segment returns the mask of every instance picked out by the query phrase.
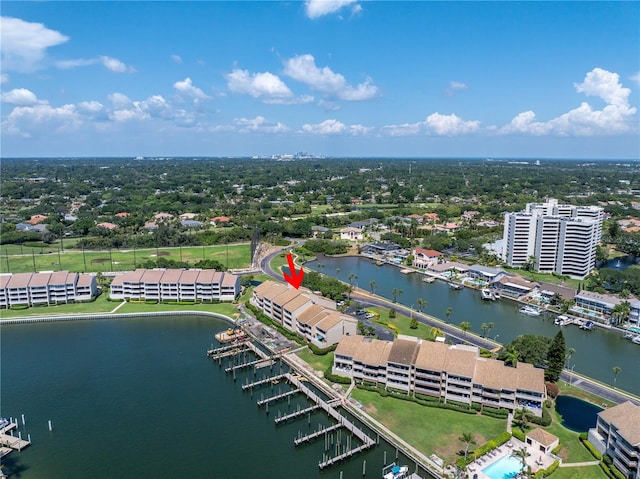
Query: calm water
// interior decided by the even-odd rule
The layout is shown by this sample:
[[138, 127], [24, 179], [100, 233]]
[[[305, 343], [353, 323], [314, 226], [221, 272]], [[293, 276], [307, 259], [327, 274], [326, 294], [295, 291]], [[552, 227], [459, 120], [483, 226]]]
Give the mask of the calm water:
[[604, 409], [575, 397], [566, 396], [557, 396], [555, 403], [557, 411], [562, 417], [562, 424], [566, 427], [574, 431], [581, 432], [586, 432], [591, 428], [595, 426], [597, 421], [597, 414]]
[[[446, 319], [446, 309], [452, 307], [451, 323], [458, 324], [463, 321], [471, 323], [473, 332], [481, 334], [480, 324], [492, 322], [495, 326], [488, 335], [503, 343], [508, 343], [520, 334], [536, 334], [554, 337], [560, 328], [552, 323], [556, 315], [545, 314], [535, 318], [518, 313], [519, 303], [504, 299], [494, 302], [481, 301], [479, 292], [468, 288], [459, 291], [451, 290], [442, 280], [429, 284], [421, 281], [422, 276], [417, 274], [403, 275], [397, 267], [386, 265], [378, 266], [370, 260], [358, 257], [323, 257], [318, 261], [325, 266], [321, 268], [323, 274], [334, 276], [346, 282], [351, 273], [357, 275], [357, 286], [370, 291], [370, 280], [377, 282], [376, 294], [393, 300], [391, 293], [394, 288], [403, 289], [399, 302], [411, 307], [420, 297], [429, 303], [424, 312], [439, 318]], [[565, 326], [563, 332], [567, 347], [576, 349], [568, 367], [574, 366], [573, 370], [612, 385], [614, 376], [612, 369], [616, 365], [622, 369], [617, 378], [617, 387], [640, 395], [640, 347], [620, 335], [596, 327], [593, 331], [584, 331], [575, 326]], [[317, 261], [305, 265], [316, 270]]]
[[[30, 433], [33, 445], [21, 452], [13, 452], [3, 461], [11, 478], [153, 478], [164, 477], [187, 478], [339, 478], [342, 470], [345, 478], [362, 477], [363, 459], [367, 461], [367, 477], [380, 478], [384, 452], [391, 461], [396, 449], [384, 444], [320, 473], [317, 466], [325, 448], [323, 439], [296, 449], [292, 442], [299, 432], [330, 423], [325, 414], [312, 414], [310, 427], [306, 418], [275, 427], [274, 418], [279, 408], [283, 412], [308, 405], [300, 394], [288, 406], [286, 402], [271, 406], [269, 415], [255, 404], [261, 393], [269, 394], [269, 387], [251, 395], [240, 388], [246, 376], [253, 378], [253, 373], [240, 373], [236, 381], [215, 363], [205, 356], [215, 333], [228, 326], [220, 320], [200, 317], [161, 318], [85, 321], [3, 326], [1, 332], [2, 371], [1, 380], [1, 415], [18, 417], [23, 413], [27, 421], [22, 434]], [[47, 420], [52, 420], [53, 432], [48, 431]]]

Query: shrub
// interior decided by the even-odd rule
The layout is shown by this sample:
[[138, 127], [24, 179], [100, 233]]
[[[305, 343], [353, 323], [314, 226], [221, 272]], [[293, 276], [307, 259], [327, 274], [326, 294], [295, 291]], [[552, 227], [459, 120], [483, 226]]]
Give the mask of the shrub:
[[514, 438], [521, 440], [519, 441], [525, 442], [525, 433], [520, 430], [516, 428], [512, 430], [512, 434]]
[[396, 317], [396, 312], [394, 308], [390, 308], [388, 314], [389, 318], [392, 319]]
[[551, 475], [559, 466], [559, 464], [560, 464], [558, 460], [555, 460], [543, 473], [543, 477], [547, 477]]
[[547, 382], [546, 384], [547, 394], [550, 398], [554, 399], [558, 396], [559, 392], [559, 388], [558, 387], [555, 383]]
[[598, 460], [602, 460], [602, 456], [595, 448], [587, 439], [583, 439], [580, 436], [580, 440], [585, 447], [587, 448], [594, 458]]
[[334, 383], [345, 384], [349, 384], [351, 383], [351, 379], [343, 376], [333, 374], [332, 371], [332, 367], [330, 364], [324, 372], [324, 377], [328, 380]]
[[337, 348], [337, 344], [332, 345], [325, 348], [320, 348], [313, 344], [314, 343], [309, 343], [308, 347], [312, 351], [314, 355], [323, 356], [333, 351]]

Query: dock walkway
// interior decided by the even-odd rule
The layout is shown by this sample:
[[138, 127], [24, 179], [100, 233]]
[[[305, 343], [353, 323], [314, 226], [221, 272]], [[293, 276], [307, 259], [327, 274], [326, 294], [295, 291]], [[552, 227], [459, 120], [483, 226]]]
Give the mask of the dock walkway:
[[321, 428], [314, 432], [298, 438], [294, 439], [294, 445], [298, 446], [304, 443], [309, 442], [323, 435], [340, 428], [343, 427], [342, 424], [335, 424], [325, 428]]
[[19, 436], [14, 436], [11, 434], [7, 434], [7, 432], [11, 433], [15, 429], [17, 429], [18, 425], [17, 423], [11, 423], [1, 429], [0, 430], [0, 446], [3, 446], [20, 451], [30, 445], [30, 441], [23, 439]]

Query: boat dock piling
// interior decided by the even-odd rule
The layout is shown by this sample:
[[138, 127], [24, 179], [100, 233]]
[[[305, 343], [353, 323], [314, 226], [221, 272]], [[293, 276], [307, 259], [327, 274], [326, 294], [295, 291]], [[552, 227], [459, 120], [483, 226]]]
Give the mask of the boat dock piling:
[[303, 409], [299, 409], [289, 414], [283, 416], [279, 416], [275, 418], [275, 424], [280, 424], [289, 420], [289, 419], [293, 419], [314, 411], [321, 407], [318, 405], [313, 405]]
[[325, 435], [334, 430], [341, 428], [343, 425], [338, 423], [328, 427], [319, 426], [318, 430], [312, 433], [302, 436], [300, 432], [298, 438], [294, 439], [294, 445], [298, 446], [304, 443], [309, 442], [319, 437], [324, 434]]
[[31, 444], [30, 435], [28, 436], [29, 440], [22, 439], [22, 433], [18, 430], [18, 436], [13, 436], [13, 430], [18, 428], [18, 424], [17, 420], [12, 418], [10, 423], [0, 429], [0, 445], [16, 450], [20, 451]]
[[319, 462], [318, 465], [321, 470], [343, 460], [348, 458], [358, 453], [371, 447], [371, 444], [365, 444], [349, 450], [341, 454], [329, 458], [327, 454], [323, 454], [323, 461]]
[[247, 390], [247, 389], [263, 385], [270, 383], [274, 383], [281, 379], [285, 378], [285, 374], [282, 374], [271, 377], [269, 377], [250, 383], [249, 383], [242, 385], [242, 390]]
[[257, 401], [257, 406], [261, 406], [268, 403], [275, 402], [288, 397], [292, 395], [296, 394], [301, 391], [298, 389], [292, 389], [292, 390], [279, 394], [278, 395]]

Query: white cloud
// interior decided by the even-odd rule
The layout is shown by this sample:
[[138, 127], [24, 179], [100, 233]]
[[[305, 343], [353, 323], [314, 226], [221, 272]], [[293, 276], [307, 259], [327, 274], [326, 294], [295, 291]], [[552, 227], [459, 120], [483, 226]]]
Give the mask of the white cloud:
[[109, 100], [116, 109], [124, 109], [129, 107], [132, 103], [130, 99], [125, 95], [121, 93], [116, 92], [108, 96]]
[[253, 132], [276, 133], [280, 133], [288, 131], [290, 129], [280, 122], [272, 123], [268, 122], [263, 116], [258, 116], [252, 119], [242, 118], [234, 120], [239, 127], [239, 131], [243, 133]]
[[369, 79], [355, 87], [349, 85], [343, 75], [333, 72], [329, 67], [317, 68], [314, 57], [309, 54], [303, 54], [285, 61], [285, 68], [284, 73], [295, 80], [307, 84], [310, 88], [346, 101], [359, 101], [371, 99], [378, 95], [378, 89]]
[[629, 78], [639, 86], [640, 86], [640, 72], [636, 72], [636, 73], [630, 76]]
[[356, 135], [365, 135], [374, 129], [370, 127], [365, 127], [359, 124], [351, 125], [347, 125], [335, 119], [329, 119], [317, 124], [305, 124], [302, 126], [302, 130], [307, 133], [323, 135], [332, 135], [347, 134], [355, 136]]
[[383, 131], [391, 136], [411, 136], [419, 134], [422, 130], [424, 123], [422, 122], [416, 122], [418, 123], [408, 124], [408, 123], [397, 125], [387, 125], [382, 128]]
[[176, 54], [171, 54], [170, 57], [176, 64], [181, 64], [182, 62], [182, 57]]
[[479, 130], [480, 125], [480, 121], [465, 121], [456, 115], [454, 114], [448, 115], [444, 115], [437, 113], [428, 116], [425, 121], [425, 126], [428, 132], [434, 133], [441, 136], [450, 136], [471, 133]]
[[73, 68], [100, 64], [110, 71], [115, 73], [136, 72], [135, 68], [128, 66], [123, 62], [116, 58], [105, 56], [99, 56], [99, 57], [88, 59], [75, 59], [63, 60], [56, 62], [56, 67], [63, 69], [69, 69]]
[[53, 107], [48, 104], [44, 103], [30, 106], [19, 106], [13, 109], [13, 110], [2, 124], [2, 129], [8, 133], [25, 137], [30, 137], [34, 134], [70, 130], [77, 128], [82, 123], [78, 113], [73, 105], [64, 105], [60, 107]]
[[39, 100], [34, 93], [27, 89], [20, 88], [18, 89], [14, 89], [10, 91], [2, 93], [0, 98], [2, 102], [19, 106], [27, 106], [46, 103], [46, 102]]
[[450, 81], [449, 86], [445, 92], [448, 96], [449, 96], [453, 95], [456, 91], [469, 89], [468, 88], [468, 87], [465, 83], [456, 81]]
[[356, 4], [356, 0], [307, 0], [305, 3], [305, 12], [308, 18], [313, 19], [337, 12], [346, 6], [353, 5], [352, 9], [353, 13], [359, 13], [361, 10], [361, 5]]
[[58, 32], [47, 28], [41, 23], [27, 22], [17, 18], [7, 17], [0, 17], [0, 34], [2, 69], [8, 71], [31, 72], [39, 68], [48, 48], [67, 42], [70, 38]]
[[173, 86], [178, 92], [184, 95], [197, 99], [204, 99], [211, 98], [205, 94], [202, 90], [192, 85], [192, 80], [188, 77], [181, 81], [175, 82]]
[[236, 93], [252, 95], [252, 97], [261, 99], [264, 103], [277, 104], [284, 104], [307, 103], [313, 101], [313, 97], [307, 96], [295, 97], [295, 95], [279, 77], [269, 72], [251, 74], [248, 70], [235, 69], [225, 76], [229, 90]]
[[623, 87], [620, 83], [618, 74], [598, 68], [587, 73], [583, 82], [579, 84], [574, 84], [577, 92], [590, 96], [597, 96], [608, 104], [601, 110], [596, 110], [586, 102], [582, 102], [580, 106], [546, 122], [535, 121], [536, 114], [532, 111], [523, 112], [516, 116], [510, 123], [499, 130], [502, 134], [515, 133], [531, 134], [535, 136], [546, 135], [571, 136], [590, 136], [614, 134], [629, 132], [636, 128], [633, 124], [633, 117], [638, 109], [629, 105], [630, 89]]
[[3, 73], [1, 74], [0, 75], [0, 84], [5, 84], [9, 82], [9, 77], [7, 74]]

